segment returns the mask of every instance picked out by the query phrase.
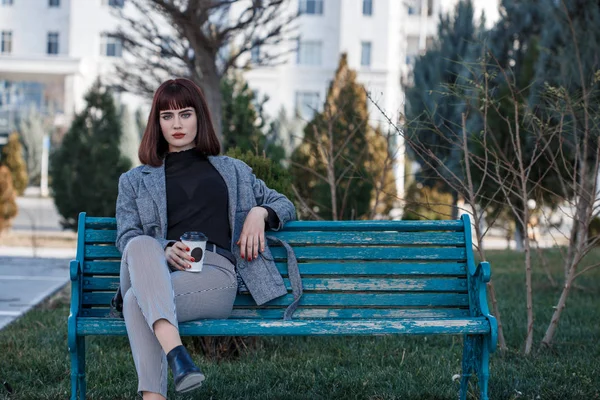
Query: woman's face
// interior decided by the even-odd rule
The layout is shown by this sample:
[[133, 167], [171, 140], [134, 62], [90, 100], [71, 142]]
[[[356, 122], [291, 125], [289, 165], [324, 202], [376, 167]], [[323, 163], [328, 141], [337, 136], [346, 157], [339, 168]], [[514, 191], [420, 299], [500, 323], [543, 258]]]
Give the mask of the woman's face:
[[197, 118], [196, 113], [193, 107], [188, 107], [183, 109], [173, 110], [162, 110], [159, 117], [162, 134], [169, 145], [169, 152], [177, 152], [187, 150], [195, 147], [195, 138], [197, 134]]

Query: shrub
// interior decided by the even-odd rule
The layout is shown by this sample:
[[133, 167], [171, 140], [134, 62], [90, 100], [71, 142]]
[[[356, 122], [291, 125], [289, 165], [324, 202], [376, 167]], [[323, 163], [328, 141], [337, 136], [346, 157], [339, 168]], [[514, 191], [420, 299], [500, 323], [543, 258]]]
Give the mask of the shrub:
[[0, 164], [6, 166], [9, 170], [12, 177], [12, 185], [17, 196], [22, 195], [26, 188], [28, 183], [27, 167], [23, 155], [23, 149], [19, 139], [18, 133], [14, 133], [9, 136], [8, 143], [2, 148], [2, 156], [0, 160]]
[[11, 173], [7, 166], [0, 165], [0, 233], [5, 229], [9, 227], [11, 220], [17, 215], [17, 206], [15, 198], [15, 192], [13, 186]]
[[451, 219], [453, 202], [451, 194], [442, 192], [436, 188], [426, 187], [419, 183], [413, 182], [406, 191], [405, 198], [406, 204], [402, 220], [442, 220]]
[[225, 155], [241, 160], [253, 169], [253, 173], [260, 179], [263, 180], [268, 187], [275, 190], [284, 195], [293, 202], [294, 198], [292, 188], [292, 178], [289, 172], [278, 163], [267, 157], [256, 155], [250, 151], [243, 152], [240, 148], [232, 148]]

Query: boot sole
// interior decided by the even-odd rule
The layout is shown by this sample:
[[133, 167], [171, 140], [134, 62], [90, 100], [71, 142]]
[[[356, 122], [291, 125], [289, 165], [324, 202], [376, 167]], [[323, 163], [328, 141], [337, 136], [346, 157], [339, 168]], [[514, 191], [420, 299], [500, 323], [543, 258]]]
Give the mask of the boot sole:
[[175, 390], [178, 392], [187, 392], [199, 388], [202, 384], [206, 377], [200, 372], [193, 372], [185, 376], [176, 386]]

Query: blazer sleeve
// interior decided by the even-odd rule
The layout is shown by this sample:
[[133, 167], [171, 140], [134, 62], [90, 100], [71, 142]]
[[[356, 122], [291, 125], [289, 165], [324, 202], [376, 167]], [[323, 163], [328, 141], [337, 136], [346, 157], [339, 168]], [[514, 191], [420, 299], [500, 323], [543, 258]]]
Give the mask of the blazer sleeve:
[[270, 230], [277, 231], [283, 227], [285, 223], [296, 219], [296, 210], [294, 205], [285, 195], [281, 194], [275, 190], [268, 188], [266, 184], [252, 173], [252, 169], [244, 163], [242, 163], [250, 177], [250, 182], [257, 206], [265, 206], [271, 208], [276, 214], [279, 220], [277, 225], [273, 226], [269, 226]]
[[[116, 206], [117, 237], [116, 242], [116, 246], [122, 254], [128, 242], [133, 238], [137, 236], [144, 235], [144, 231], [136, 201], [136, 195], [133, 186], [127, 173], [125, 173], [120, 176], [118, 188], [118, 194]], [[155, 238], [164, 250], [170, 243], [175, 243], [174, 241], [170, 241], [163, 238]]]
[[117, 231], [116, 246], [122, 254], [130, 239], [144, 234], [135, 199], [135, 191], [126, 173], [120, 176], [118, 187], [118, 194], [116, 206], [116, 215]]

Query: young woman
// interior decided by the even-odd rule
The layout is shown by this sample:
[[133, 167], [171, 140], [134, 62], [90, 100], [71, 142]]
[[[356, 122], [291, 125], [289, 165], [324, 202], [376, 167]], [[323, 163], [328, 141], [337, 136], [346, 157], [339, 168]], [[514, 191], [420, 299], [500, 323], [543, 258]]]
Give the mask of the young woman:
[[[124, 316], [138, 377], [138, 390], [144, 399], [165, 399], [167, 391], [167, 364], [172, 370], [176, 391], [182, 392], [198, 388], [205, 378], [183, 346], [178, 331], [178, 322], [211, 318], [226, 318], [230, 315], [237, 290], [236, 269], [258, 305], [287, 293], [284, 284], [273, 261], [265, 239], [265, 229], [278, 230], [288, 221], [295, 219], [295, 207], [286, 197], [271, 189], [253, 175], [252, 170], [243, 161], [219, 155], [220, 145], [215, 133], [207, 105], [200, 88], [189, 79], [175, 79], [164, 82], [155, 93], [146, 129], [139, 150], [140, 166], [120, 176], [116, 209], [117, 229], [116, 245], [122, 254], [120, 277]], [[192, 258], [179, 238], [187, 231], [201, 231], [209, 238], [201, 273], [188, 272]]]

